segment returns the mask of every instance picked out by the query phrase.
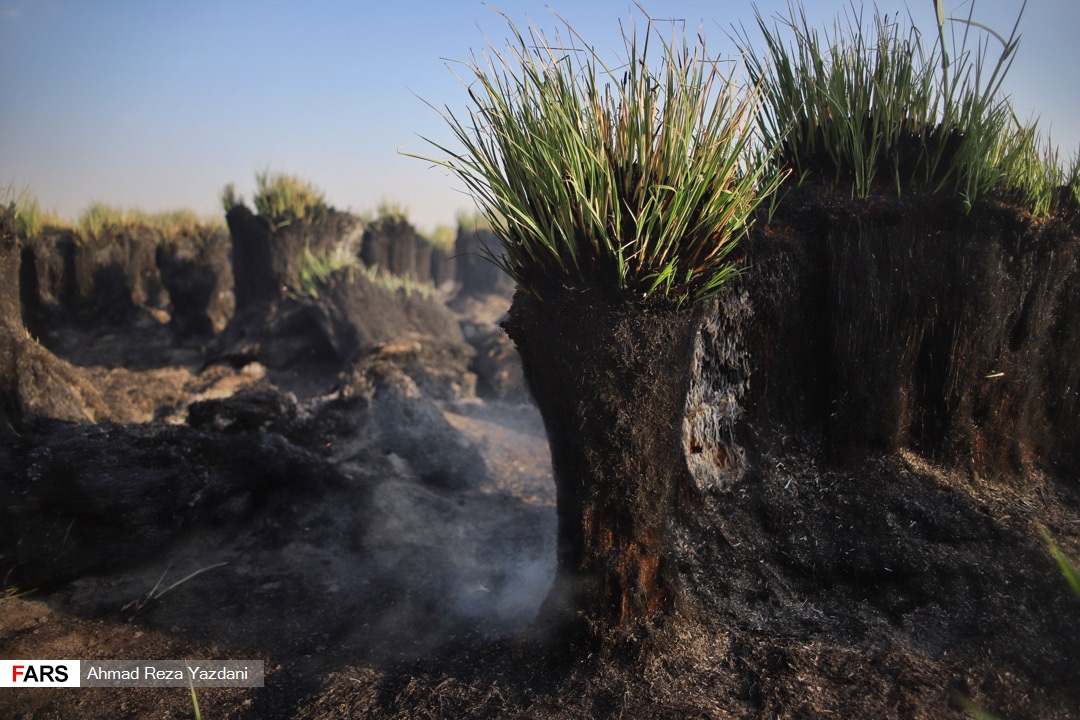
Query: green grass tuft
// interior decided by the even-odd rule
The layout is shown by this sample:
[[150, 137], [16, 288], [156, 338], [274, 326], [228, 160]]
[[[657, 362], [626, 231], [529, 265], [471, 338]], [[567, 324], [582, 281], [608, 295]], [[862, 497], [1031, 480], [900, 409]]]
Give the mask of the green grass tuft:
[[320, 288], [326, 285], [332, 275], [340, 269], [356, 265], [356, 259], [334, 252], [316, 254], [305, 248], [304, 254], [300, 268], [289, 281], [287, 287], [287, 295], [293, 299], [300, 301], [318, 298]]
[[1049, 142], [1043, 142], [1034, 123], [1023, 125], [1017, 122], [1014, 130], [1003, 138], [998, 154], [1002, 179], [995, 191], [998, 196], [1028, 208], [1034, 217], [1046, 217], [1067, 212], [1068, 208], [1062, 206], [1063, 198], [1059, 189], [1068, 182], [1057, 151]]
[[1075, 595], [1080, 599], [1080, 570], [1077, 569], [1059, 548], [1044, 528], [1040, 526], [1039, 531], [1051, 554], [1057, 564], [1070, 588]]
[[218, 216], [207, 218], [201, 217], [189, 208], [151, 213], [136, 209], [126, 210], [100, 202], [95, 202], [84, 208], [77, 221], [77, 228], [86, 237], [101, 238], [113, 233], [145, 229], [155, 232], [159, 240], [183, 234], [196, 235], [205, 229], [220, 228], [224, 226], [224, 220]]
[[1061, 204], [1065, 207], [1067, 212], [1071, 214], [1075, 217], [1080, 217], [1080, 150], [1079, 148], [1068, 171], [1066, 172], [1063, 186], [1060, 188], [1061, 196]]
[[350, 283], [355, 273], [359, 273], [376, 285], [394, 293], [400, 292], [408, 296], [416, 295], [425, 299], [435, 298], [438, 292], [433, 285], [396, 275], [377, 266], [365, 266], [356, 259], [344, 256], [338, 253], [316, 254], [306, 249], [301, 267], [288, 284], [288, 296], [294, 300], [301, 302], [318, 298], [320, 291], [329, 281], [332, 275], [342, 269], [349, 268]]
[[101, 202], [95, 201], [85, 208], [80, 214], [77, 220], [77, 226], [84, 236], [98, 238], [102, 237], [108, 233], [120, 230], [133, 224], [134, 218], [122, 209]]
[[708, 54], [700, 35], [692, 45], [682, 33], [666, 38], [650, 19], [644, 35], [624, 34], [625, 57], [609, 65], [568, 26], [552, 39], [532, 27], [526, 36], [507, 18], [512, 39], [504, 51], [494, 47], [464, 63], [471, 102], [467, 117], [459, 117], [447, 107], [440, 111], [464, 149], [456, 152], [429, 140], [430, 144], [450, 157], [433, 160], [464, 181], [501, 242], [506, 255], [491, 258], [523, 288], [537, 294], [550, 283], [597, 288], [642, 298], [662, 296], [679, 303], [700, 301], [716, 293], [737, 271], [726, 257], [746, 229], [756, 208], [775, 188], [779, 180], [759, 148], [754, 124], [759, 100]]
[[359, 271], [372, 283], [394, 293], [401, 293], [408, 297], [416, 295], [424, 299], [431, 299], [437, 296], [437, 290], [432, 284], [416, 281], [408, 277], [400, 276], [382, 269], [377, 265], [370, 266], [358, 265]]
[[16, 234], [19, 239], [24, 241], [30, 238], [38, 236], [47, 228], [69, 228], [70, 224], [63, 220], [54, 212], [43, 210], [40, 206], [35, 196], [27, 189], [15, 194], [12, 186], [2, 188], [0, 192], [0, 205], [14, 204], [16, 224]]
[[[296, 222], [318, 223], [325, 219], [330, 209], [326, 203], [322, 192], [309, 183], [295, 176], [283, 173], [273, 173], [264, 171], [256, 173], [256, 191], [253, 200], [257, 214], [268, 220], [275, 229]], [[231, 185], [227, 185], [222, 194], [223, 205], [231, 199], [241, 202]]]
[[137, 209], [124, 209], [101, 202], [93, 202], [82, 210], [74, 224], [51, 211], [42, 210], [37, 200], [30, 192], [25, 190], [15, 195], [10, 188], [0, 188], [0, 204], [7, 204], [9, 198], [15, 204], [18, 236], [24, 240], [37, 236], [49, 228], [81, 231], [84, 236], [99, 238], [111, 233], [125, 230], [148, 229], [159, 233], [159, 239], [184, 234], [194, 235], [201, 234], [207, 230], [225, 229], [224, 217], [218, 216], [204, 217], [187, 208], [156, 212], [148, 212]]
[[183, 234], [194, 235], [207, 228], [225, 228], [224, 217], [216, 215], [209, 218], [201, 217], [193, 211], [185, 208], [181, 209], [151, 213], [145, 213], [141, 211], [129, 211], [134, 221], [159, 232], [165, 237]]
[[[761, 85], [765, 99], [758, 123], [766, 142], [779, 144], [778, 160], [799, 178], [851, 187], [853, 195], [865, 198], [875, 187], [892, 186], [899, 194], [914, 186], [957, 195], [970, 204], [979, 197], [994, 194], [1027, 206], [1036, 216], [1051, 213], [1060, 170], [1055, 155], [1043, 146], [1034, 124], [1021, 125], [1001, 87], [1017, 52], [1022, 4], [1011, 33], [1007, 38], [974, 21], [974, 1], [966, 18], [946, 18], [939, 0], [937, 42], [928, 49], [910, 19], [876, 13], [871, 26], [855, 8], [823, 35], [809, 26], [802, 6], [789, 6], [789, 14], [770, 25], [758, 13], [757, 24], [765, 43], [760, 51], [742, 29], [734, 38], [746, 58], [752, 83]], [[952, 26], [953, 51], [950, 56], [946, 28]], [[976, 29], [986, 34], [975, 38]]]
[[409, 212], [407, 207], [399, 202], [383, 198], [376, 207], [376, 221], [399, 223], [404, 223], [409, 221]]
[[222, 189], [219, 196], [221, 207], [226, 215], [234, 209], [245, 205], [243, 196], [236, 191], [235, 183], [229, 182]]
[[398, 202], [383, 198], [373, 211], [366, 212], [360, 217], [367, 229], [376, 234], [393, 234], [399, 232], [406, 226], [411, 227], [409, 221], [409, 212], [406, 206]]
[[439, 225], [430, 232], [423, 234], [424, 239], [431, 245], [445, 253], [450, 253], [455, 249], [457, 233], [454, 228], [448, 225]]

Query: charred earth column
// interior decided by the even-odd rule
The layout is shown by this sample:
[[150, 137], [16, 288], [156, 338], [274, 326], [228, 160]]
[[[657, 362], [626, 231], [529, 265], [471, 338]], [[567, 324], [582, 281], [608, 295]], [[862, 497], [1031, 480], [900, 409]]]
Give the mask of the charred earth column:
[[1020, 476], [1037, 467], [1073, 475], [1078, 464], [1080, 381], [1077, 282], [1080, 277], [1076, 234], [1061, 220], [1033, 221], [1026, 212], [999, 202], [978, 202], [969, 212], [955, 199], [915, 195], [840, 201], [810, 189], [790, 194], [770, 227], [752, 233], [745, 248], [752, 271], [746, 278], [755, 313], [745, 337], [754, 366], [746, 408], [759, 442], [780, 427], [791, 433], [816, 427], [828, 457], [838, 464], [857, 463], [869, 455], [913, 451], [943, 465], [967, 469], [985, 477]]
[[30, 337], [23, 323], [20, 294], [20, 241], [16, 233], [14, 209], [0, 207], [0, 445], [6, 442], [5, 433], [10, 433], [22, 420], [41, 417], [77, 422], [101, 420], [108, 415], [109, 409], [98, 391], [81, 370], [58, 358]]
[[693, 345], [699, 314], [695, 309], [676, 310], [670, 300], [656, 299], [644, 302], [628, 296], [611, 297], [597, 291], [560, 288], [539, 298], [519, 289], [504, 326], [520, 352], [526, 380], [542, 414], [550, 444], [557, 490], [558, 521], [557, 578], [541, 612], [541, 625], [554, 625], [558, 637], [611, 647], [647, 635], [678, 615], [684, 602], [669, 554], [670, 537], [682, 493], [692, 485], [682, 449], [681, 430], [691, 372]]

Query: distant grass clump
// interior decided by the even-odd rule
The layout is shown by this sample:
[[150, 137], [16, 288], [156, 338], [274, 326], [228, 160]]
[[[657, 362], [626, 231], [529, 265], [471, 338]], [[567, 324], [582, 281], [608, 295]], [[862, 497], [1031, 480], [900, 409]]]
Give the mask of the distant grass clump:
[[46, 227], [66, 228], [70, 227], [70, 223], [66, 222], [55, 213], [41, 208], [36, 197], [28, 189], [15, 194], [12, 185], [0, 189], [0, 206], [15, 205], [16, 235], [21, 241], [40, 235]]
[[409, 225], [409, 212], [406, 206], [398, 202], [384, 198], [378, 204], [373, 211], [366, 212], [360, 217], [365, 227], [375, 233], [392, 233], [402, 226]]
[[778, 179], [760, 148], [755, 126], [759, 100], [708, 54], [700, 37], [694, 45], [675, 33], [667, 40], [650, 20], [643, 40], [629, 34], [624, 37], [626, 56], [609, 65], [566, 25], [566, 36], [551, 39], [531, 28], [527, 37], [509, 22], [512, 39], [505, 51], [494, 48], [464, 64], [471, 102], [467, 117], [459, 117], [447, 107], [441, 113], [465, 150], [455, 151], [431, 141], [431, 145], [450, 157], [434, 160], [463, 181], [499, 238], [506, 255], [491, 258], [523, 288], [537, 295], [554, 284], [595, 288], [639, 298], [665, 297], [679, 304], [713, 296], [737, 272], [727, 256], [746, 229], [756, 208], [775, 188]]
[[101, 238], [116, 232], [146, 229], [156, 233], [159, 240], [184, 234], [195, 235], [206, 229], [221, 228], [224, 222], [220, 217], [204, 218], [189, 209], [182, 209], [152, 213], [136, 209], [127, 210], [101, 202], [93, 202], [82, 211], [77, 219], [76, 226], [84, 237]]
[[244, 205], [244, 200], [242, 195], [237, 192], [235, 183], [230, 182], [224, 186], [220, 194], [220, 202], [223, 210], [226, 215], [235, 208]]
[[[927, 49], [913, 23], [875, 12], [873, 26], [865, 25], [861, 12], [835, 24], [832, 33], [820, 34], [809, 26], [801, 6], [790, 6], [789, 15], [771, 26], [758, 14], [757, 23], [765, 42], [763, 52], [741, 31], [735, 38], [746, 59], [752, 84], [761, 86], [765, 100], [758, 121], [765, 143], [779, 145], [778, 160], [801, 179], [850, 186], [854, 196], [866, 197], [874, 187], [891, 186], [899, 193], [914, 186], [961, 196], [969, 205], [978, 197], [994, 193], [1023, 204], [1040, 216], [1050, 213], [1062, 173], [1055, 156], [1042, 146], [1034, 124], [1021, 124], [1001, 89], [1019, 44], [1018, 28], [1023, 5], [1010, 35], [1006, 38], [973, 20], [974, 2], [967, 18], [945, 18], [943, 3], [938, 0], [938, 42]], [[946, 22], [963, 29], [952, 36], [954, 51], [950, 57], [946, 40]], [[999, 46], [988, 38], [972, 39], [972, 29], [984, 29]]]
[[0, 204], [14, 203], [16, 212], [17, 234], [23, 240], [39, 236], [47, 229], [77, 230], [84, 237], [102, 238], [113, 232], [147, 229], [156, 232], [160, 239], [181, 234], [197, 235], [209, 230], [224, 228], [224, 219], [220, 216], [204, 217], [187, 208], [165, 211], [149, 212], [138, 209], [125, 209], [99, 201], [92, 202], [81, 211], [74, 223], [51, 211], [41, 209], [36, 197], [27, 190], [15, 194], [11, 187], [0, 187]]
[[456, 224], [459, 229], [466, 232], [489, 231], [493, 231], [495, 227], [501, 227], [505, 225], [505, 219], [500, 216], [495, 218], [494, 221], [483, 212], [475, 210], [469, 211], [465, 210], [461, 210], [456, 213], [455, 218]]
[[122, 209], [102, 202], [95, 201], [86, 207], [80, 214], [76, 223], [77, 227], [85, 237], [101, 238], [110, 232], [121, 230], [136, 223], [135, 217]]
[[[273, 231], [295, 222], [319, 223], [325, 220], [331, 210], [325, 200], [323, 192], [310, 183], [294, 175], [261, 171], [255, 173], [256, 191], [253, 197], [255, 213], [269, 222]], [[235, 183], [228, 183], [221, 190], [218, 198], [226, 215], [235, 208], [246, 205], [243, 196], [237, 192]]]
[[[323, 192], [310, 183], [290, 174], [263, 171], [255, 173], [256, 191], [253, 197], [255, 212], [269, 222], [273, 230], [296, 222], [321, 223], [328, 216], [330, 209], [324, 198]], [[221, 205], [226, 214], [236, 207], [244, 205], [244, 198], [237, 192], [234, 183], [228, 183], [220, 193]]]
[[133, 214], [136, 221], [166, 236], [174, 236], [180, 234], [197, 234], [202, 230], [208, 229], [225, 228], [224, 217], [215, 215], [208, 218], [200, 216], [191, 209], [184, 208], [175, 210], [152, 213], [146, 213], [134, 210]]
[[448, 225], [439, 225], [429, 232], [422, 235], [429, 244], [446, 253], [452, 252], [456, 244], [456, 238], [457, 234], [454, 228]]
[[329, 210], [322, 192], [309, 183], [295, 176], [282, 173], [261, 172], [256, 174], [257, 190], [253, 199], [257, 213], [280, 226], [296, 221], [317, 222], [323, 219]]
[[1062, 194], [1062, 189], [1070, 186], [1069, 174], [1065, 171], [1055, 148], [1040, 139], [1034, 124], [1024, 126], [1017, 125], [1014, 131], [1003, 138], [998, 155], [1001, 179], [994, 192], [1002, 198], [1027, 207], [1036, 218], [1069, 213], [1071, 209], [1068, 197]]

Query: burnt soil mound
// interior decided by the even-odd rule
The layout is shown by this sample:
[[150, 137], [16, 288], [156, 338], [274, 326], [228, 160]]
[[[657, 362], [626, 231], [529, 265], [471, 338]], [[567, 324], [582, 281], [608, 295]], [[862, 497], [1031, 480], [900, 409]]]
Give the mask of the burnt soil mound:
[[[203, 718], [917, 717], [966, 717], [968, 701], [1001, 717], [1075, 718], [1080, 702], [1080, 600], [1071, 594], [1038, 531], [1043, 527], [1068, 557], [1080, 560], [1080, 485], [1077, 481], [1076, 236], [996, 205], [968, 214], [935, 200], [869, 201], [791, 196], [783, 213], [759, 224], [744, 246], [747, 275], [704, 313], [682, 439], [697, 494], [671, 535], [670, 555], [695, 614], [673, 628], [666, 654], [636, 659], [569, 654], [532, 623], [555, 575], [554, 486], [544, 429], [535, 407], [500, 386], [507, 373], [477, 382], [477, 347], [508, 355], [495, 330], [510, 301], [505, 292], [428, 305], [336, 277], [313, 307], [285, 301], [261, 310], [260, 324], [221, 332], [219, 322], [178, 322], [136, 309], [70, 323], [37, 305], [33, 335], [11, 323], [12, 297], [1, 292], [0, 378], [24, 388], [20, 396], [2, 384], [0, 522], [0, 655], [11, 657], [264, 659], [266, 688], [199, 690]], [[187, 689], [6, 690], [0, 697], [0, 716], [42, 718], [189, 718], [195, 715]], [[88, 411], [58, 418], [47, 399], [75, 388], [94, 400]], [[12, 357], [31, 357], [66, 374], [10, 371]]]

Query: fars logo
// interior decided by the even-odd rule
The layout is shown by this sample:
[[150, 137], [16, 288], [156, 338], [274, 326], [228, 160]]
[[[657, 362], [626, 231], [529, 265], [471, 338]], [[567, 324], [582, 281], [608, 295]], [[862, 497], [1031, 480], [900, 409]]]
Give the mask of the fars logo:
[[0, 687], [26, 688], [31, 687], [80, 687], [80, 660], [0, 660]]

